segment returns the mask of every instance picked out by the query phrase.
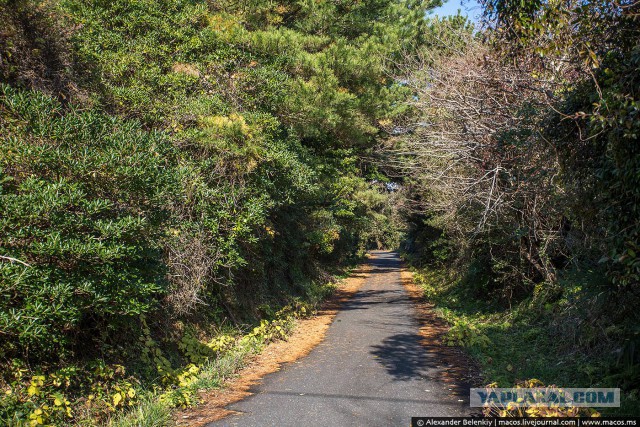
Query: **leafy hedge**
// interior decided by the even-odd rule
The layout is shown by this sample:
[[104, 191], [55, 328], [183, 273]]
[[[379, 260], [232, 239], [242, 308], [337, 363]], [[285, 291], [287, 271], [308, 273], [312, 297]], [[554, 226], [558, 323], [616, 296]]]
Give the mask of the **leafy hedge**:
[[37, 92], [21, 91], [3, 85], [0, 103], [2, 111], [0, 164], [2, 188], [0, 198], [3, 214], [0, 220], [1, 249], [0, 280], [0, 327], [6, 336], [0, 348], [0, 357], [5, 358], [27, 353], [38, 359], [65, 358], [71, 355], [72, 345], [81, 340], [83, 353], [98, 350], [90, 342], [112, 328], [125, 328], [131, 318], [150, 311], [167, 288], [166, 269], [162, 260], [162, 239], [167, 229], [169, 196], [178, 188], [174, 149], [165, 136], [143, 130], [138, 122], [121, 120], [95, 111], [62, 110], [60, 103]]
[[[43, 395], [28, 394], [28, 382], [44, 383], [67, 367], [83, 373], [65, 391], [62, 408], [84, 406], [94, 364], [99, 364], [120, 379], [101, 379], [100, 407], [109, 412], [131, 401], [123, 393], [115, 404], [108, 394], [120, 387], [174, 387], [185, 372], [190, 354], [177, 344], [188, 333], [203, 340], [273, 316], [275, 308], [296, 300], [316, 297], [318, 281], [326, 281], [333, 267], [357, 257], [366, 247], [397, 244], [399, 232], [386, 177], [368, 159], [387, 125], [407, 112], [402, 102], [410, 93], [387, 76], [398, 54], [420, 44], [427, 1], [332, 2], [209, 2], [202, 0], [62, 0], [42, 3], [34, 0], [0, 0], [0, 18], [7, 26], [0, 34], [0, 300], [0, 387], [8, 392], [1, 418], [20, 412], [30, 423], [48, 420]], [[70, 410], [77, 419], [93, 415]]]

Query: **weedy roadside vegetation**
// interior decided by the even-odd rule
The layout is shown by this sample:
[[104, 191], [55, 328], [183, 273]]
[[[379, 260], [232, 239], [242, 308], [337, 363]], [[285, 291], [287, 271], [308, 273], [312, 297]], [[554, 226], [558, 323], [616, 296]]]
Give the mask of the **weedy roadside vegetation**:
[[487, 381], [506, 387], [531, 378], [566, 387], [621, 387], [623, 403], [617, 414], [638, 414], [640, 367], [640, 319], [638, 310], [640, 277], [639, 240], [640, 179], [638, 65], [639, 58], [638, 1], [548, 2], [531, 1], [513, 2], [482, 0], [485, 30], [478, 33], [460, 18], [433, 22], [437, 36], [417, 55], [407, 55], [405, 72], [398, 75], [417, 93], [411, 103], [421, 114], [404, 125], [412, 131], [399, 135], [389, 149], [404, 161], [396, 161], [395, 171], [405, 176], [406, 215], [411, 226], [405, 248], [428, 298], [434, 300], [451, 326], [446, 342], [468, 346], [481, 364]]

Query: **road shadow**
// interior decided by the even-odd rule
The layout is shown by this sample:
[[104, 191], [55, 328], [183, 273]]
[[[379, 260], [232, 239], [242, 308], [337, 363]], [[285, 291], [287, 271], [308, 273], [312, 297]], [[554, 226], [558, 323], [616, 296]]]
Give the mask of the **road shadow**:
[[480, 385], [482, 380], [479, 373], [479, 367], [461, 347], [444, 345], [444, 338], [450, 328], [445, 321], [436, 315], [433, 304], [425, 300], [423, 291], [411, 281], [411, 275], [402, 274], [402, 285], [408, 293], [414, 308], [414, 317], [420, 326], [419, 336], [421, 346], [424, 352], [430, 355], [433, 365], [437, 368], [431, 376], [447, 386], [453, 395], [468, 403], [470, 387]]
[[408, 381], [423, 378], [439, 381], [446, 387], [450, 395], [460, 399], [468, 400], [470, 384], [464, 379], [464, 374], [468, 367], [464, 365], [465, 360], [459, 357], [455, 357], [454, 349], [441, 345], [434, 345], [426, 342], [425, 337], [418, 333], [400, 333], [388, 337], [379, 344], [373, 346], [370, 352], [394, 379], [398, 381]]
[[391, 253], [385, 253], [369, 259], [369, 263], [371, 266], [373, 271], [382, 273], [387, 272], [393, 272], [400, 271], [401, 265], [399, 258], [395, 254]]
[[[447, 346], [443, 342], [443, 336], [448, 332], [448, 327], [444, 321], [436, 315], [431, 304], [426, 302], [420, 289], [412, 283], [410, 276], [403, 273], [400, 278], [404, 288], [403, 297], [394, 298], [387, 291], [385, 303], [394, 303], [399, 306], [406, 305], [406, 310], [412, 311], [413, 317], [419, 325], [419, 331], [400, 333], [387, 337], [379, 344], [373, 346], [370, 352], [395, 380], [404, 381], [425, 377], [436, 380], [446, 386], [451, 395], [468, 402], [470, 385], [478, 382], [478, 368], [460, 348]], [[380, 253], [371, 261], [373, 277], [377, 271], [403, 271], [401, 262], [390, 253]], [[384, 325], [371, 326], [383, 327]]]
[[378, 363], [382, 364], [389, 374], [397, 380], [405, 381], [427, 376], [430, 367], [434, 367], [428, 363], [430, 358], [422, 344], [422, 338], [419, 334], [409, 333], [401, 333], [390, 336], [383, 340], [381, 344], [372, 346], [373, 350], [370, 353], [375, 356]]
[[380, 304], [411, 304], [407, 297], [398, 291], [392, 290], [367, 290], [357, 292], [353, 298], [343, 303], [340, 310], [360, 310], [372, 308]]

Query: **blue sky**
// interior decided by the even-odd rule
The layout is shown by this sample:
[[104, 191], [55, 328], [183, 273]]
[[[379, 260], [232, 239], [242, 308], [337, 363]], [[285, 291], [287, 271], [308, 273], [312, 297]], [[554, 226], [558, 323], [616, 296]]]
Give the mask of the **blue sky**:
[[442, 16], [451, 15], [455, 15], [458, 9], [460, 9], [462, 14], [467, 16], [471, 21], [477, 22], [480, 14], [481, 14], [481, 8], [476, 0], [448, 0], [444, 5], [433, 10], [429, 15], [437, 15]]

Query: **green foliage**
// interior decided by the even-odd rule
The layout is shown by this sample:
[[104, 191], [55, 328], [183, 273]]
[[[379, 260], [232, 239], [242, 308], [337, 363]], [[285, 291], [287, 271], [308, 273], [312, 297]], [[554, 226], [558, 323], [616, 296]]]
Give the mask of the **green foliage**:
[[[486, 18], [493, 21], [496, 26], [494, 37], [505, 55], [526, 60], [533, 75], [550, 78], [560, 85], [552, 101], [556, 104], [556, 111], [539, 110], [551, 117], [538, 128], [558, 153], [562, 172], [562, 186], [575, 193], [563, 214], [574, 224], [581, 223], [584, 232], [593, 240], [586, 245], [591, 252], [588, 256], [590, 264], [597, 258], [607, 270], [613, 285], [627, 287], [638, 285], [640, 278], [640, 262], [636, 256], [640, 236], [636, 221], [640, 196], [637, 191], [640, 154], [638, 150], [638, 49], [637, 2], [629, 1], [558, 2], [522, 1], [484, 1]], [[563, 57], [564, 65], [558, 65], [558, 59]]]
[[66, 101], [73, 97], [88, 101], [89, 94], [79, 87], [79, 83], [84, 82], [90, 72], [89, 64], [78, 62], [68, 44], [69, 28], [61, 28], [58, 24], [58, 16], [53, 11], [52, 3], [33, 0], [21, 0], [15, 1], [7, 0], [0, 3], [0, 20], [3, 24], [3, 30], [0, 34], [0, 82], [27, 86], [57, 97], [61, 100]]
[[492, 344], [468, 346], [481, 363], [486, 379], [507, 387], [524, 378], [540, 378], [547, 383], [621, 387], [628, 398], [618, 413], [637, 413], [638, 379], [638, 286], [640, 282], [638, 211], [640, 204], [640, 155], [638, 141], [638, 1], [574, 2], [483, 0], [485, 30], [480, 38], [447, 22], [432, 25], [437, 37], [432, 50], [422, 50], [417, 70], [408, 69], [407, 83], [416, 90], [416, 106], [421, 112], [421, 123], [412, 134], [399, 136], [397, 146], [411, 155], [403, 155], [410, 199], [423, 209], [408, 215], [411, 226], [406, 248], [414, 265], [437, 271], [424, 274], [426, 295], [441, 305], [441, 314], [453, 325], [447, 340], [464, 346], [476, 336], [486, 336]]
[[[609, 329], [609, 338], [603, 338], [598, 332], [599, 324], [587, 325], [592, 314], [597, 313], [597, 283], [586, 283], [584, 277], [562, 282], [568, 297], [558, 301], [550, 300], [546, 294], [520, 302], [508, 309], [496, 304], [489, 304], [484, 296], [470, 297], [475, 284], [465, 282], [463, 275], [446, 267], [423, 267], [414, 273], [414, 280], [425, 292], [425, 297], [437, 307], [437, 314], [450, 325], [449, 332], [442, 336], [444, 344], [464, 346], [478, 365], [485, 383], [492, 382], [494, 387], [510, 387], [520, 384], [523, 378], [539, 378], [539, 383], [554, 384], [564, 387], [625, 387], [626, 385], [617, 374], [621, 368], [615, 354], [611, 353], [609, 339], [613, 339], [614, 328]], [[614, 410], [619, 414], [638, 414], [637, 394], [633, 392], [623, 393], [622, 408]], [[512, 407], [503, 416], [519, 413], [522, 408]], [[494, 408], [493, 415], [499, 415], [498, 409]], [[611, 414], [606, 409], [603, 414]]]
[[151, 398], [148, 398], [134, 407], [116, 417], [110, 419], [108, 426], [111, 427], [168, 427], [172, 425], [173, 421], [169, 407], [158, 401]]
[[171, 167], [172, 147], [160, 134], [144, 131], [137, 122], [126, 122], [92, 111], [70, 111], [63, 113], [58, 103], [35, 92], [20, 92], [3, 85], [0, 100], [2, 111], [2, 135], [0, 159], [2, 189], [0, 195], [3, 216], [0, 220], [2, 262], [0, 266], [0, 326], [7, 338], [0, 349], [0, 357], [9, 358], [24, 354], [27, 348], [32, 357], [48, 360], [67, 357], [76, 339], [90, 340], [107, 336], [126, 326], [131, 319], [154, 308], [166, 287], [160, 242], [167, 213], [167, 194], [176, 187], [176, 180], [165, 170]]
[[463, 320], [455, 320], [447, 332], [446, 336], [444, 337], [444, 341], [448, 346], [481, 347], [486, 347], [491, 344], [491, 340], [485, 335], [479, 332], [477, 328], [473, 324]]
[[[93, 418], [129, 426], [144, 414], [166, 421], [167, 408], [194, 404], [198, 387], [219, 386], [224, 375], [214, 370], [239, 366], [245, 355], [287, 335], [305, 300], [314, 303], [328, 292], [322, 281], [335, 266], [356, 258], [365, 248], [397, 245], [400, 221], [393, 207], [394, 193], [380, 183], [386, 179], [363, 157], [384, 134], [383, 129], [408, 111], [401, 105], [410, 92], [388, 78], [395, 57], [421, 44], [427, 2], [378, 0], [359, 4], [329, 2], [208, 2], [199, 0], [125, 1], [59, 0], [45, 3], [18, 0], [0, 3], [0, 19], [7, 24], [0, 37], [0, 293], [0, 384], [16, 392], [2, 399], [2, 419], [63, 425]], [[49, 378], [68, 366], [79, 371], [65, 390], [54, 388]], [[42, 394], [28, 394], [30, 377], [44, 375]], [[111, 379], [91, 367], [97, 362], [120, 371]], [[11, 376], [13, 362], [31, 367], [19, 380]], [[43, 406], [59, 390], [70, 404]], [[121, 417], [113, 415], [141, 398], [139, 409]], [[236, 341], [242, 325], [254, 325], [247, 335]], [[294, 308], [282, 313], [264, 307], [290, 306]], [[70, 417], [56, 407], [72, 408]]]
[[[640, 110], [637, 70], [640, 53], [639, 46], [628, 52], [606, 55], [597, 74], [596, 86], [590, 83], [572, 93], [567, 103], [568, 110], [575, 115], [579, 124], [589, 136], [589, 142], [561, 147], [565, 155], [565, 164], [570, 175], [568, 179], [574, 188], [579, 188], [581, 199], [594, 198], [599, 201], [596, 209], [577, 208], [577, 214], [584, 218], [599, 222], [597, 228], [606, 230], [608, 253], [602, 254], [600, 261], [608, 267], [610, 276], [615, 285], [626, 287], [636, 286], [640, 281], [640, 260], [637, 255], [640, 233], [637, 220], [640, 204], [639, 180], [640, 164], [638, 115]], [[600, 96], [595, 95], [599, 90]]]
[[[28, 425], [66, 425], [72, 420], [82, 418], [84, 413], [91, 413], [94, 417], [99, 418], [124, 407], [130, 407], [138, 403], [137, 381], [125, 374], [125, 368], [120, 365], [106, 365], [97, 361], [84, 367], [75, 366], [59, 369], [49, 374], [29, 375], [29, 370], [18, 362], [13, 362], [11, 375], [3, 389], [0, 410], [0, 420], [3, 424]], [[76, 400], [79, 393], [84, 398]]]

